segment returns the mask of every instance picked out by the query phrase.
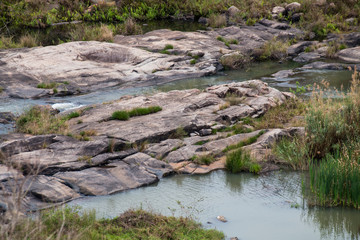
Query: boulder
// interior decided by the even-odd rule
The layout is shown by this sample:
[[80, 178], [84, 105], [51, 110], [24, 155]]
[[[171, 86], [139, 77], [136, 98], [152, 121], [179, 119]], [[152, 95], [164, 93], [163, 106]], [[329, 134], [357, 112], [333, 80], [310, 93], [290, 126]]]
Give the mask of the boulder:
[[286, 10], [285, 8], [280, 6], [277, 6], [272, 9], [272, 14], [274, 14], [278, 15], [283, 14], [281, 15], [285, 14]]
[[238, 16], [241, 11], [236, 7], [234, 6], [232, 6], [228, 8], [227, 13], [229, 17], [234, 17]]
[[322, 58], [322, 55], [317, 52], [302, 52], [304, 53], [300, 53], [297, 57], [293, 59], [293, 61], [298, 62], [304, 63], [314, 61], [316, 61]]
[[169, 165], [161, 161], [152, 158], [142, 153], [136, 154], [126, 158], [122, 161], [115, 161], [109, 165], [104, 167], [94, 167], [80, 171], [64, 172], [56, 173], [54, 176], [63, 180], [81, 193], [87, 195], [106, 195], [111, 194], [125, 190], [139, 187], [151, 184], [156, 182], [159, 180], [158, 175], [162, 175], [166, 173], [170, 173], [172, 170]]
[[356, 47], [352, 48], [344, 49], [340, 51], [336, 54], [336, 57], [343, 61], [351, 63], [360, 63], [360, 47]]
[[308, 41], [302, 41], [300, 42], [290, 46], [287, 50], [287, 54], [290, 56], [295, 56], [304, 51], [306, 47], [310, 46], [314, 44], [316, 44], [316, 42]]
[[285, 8], [286, 12], [289, 13], [296, 13], [300, 11], [302, 6], [301, 5], [301, 4], [297, 2], [293, 2], [291, 3], [286, 5]]
[[0, 112], [0, 124], [8, 124], [15, 121], [15, 115], [10, 112]]

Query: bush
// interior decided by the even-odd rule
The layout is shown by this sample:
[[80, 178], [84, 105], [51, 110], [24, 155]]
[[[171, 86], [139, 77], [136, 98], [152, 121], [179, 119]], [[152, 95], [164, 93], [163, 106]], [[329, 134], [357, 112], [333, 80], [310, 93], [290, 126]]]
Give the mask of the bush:
[[226, 16], [217, 14], [211, 14], [208, 20], [208, 24], [210, 27], [217, 28], [225, 27], [227, 23]]
[[287, 50], [289, 46], [289, 43], [281, 40], [277, 40], [277, 38], [275, 38], [267, 42], [261, 47], [259, 52], [258, 55], [259, 55], [258, 60], [259, 60], [263, 61], [268, 59], [275, 60], [282, 59], [286, 57], [287, 55]]
[[80, 116], [80, 113], [78, 112], [72, 112], [70, 113], [65, 117], [69, 120], [73, 118], [76, 118]]
[[135, 108], [129, 111], [128, 113], [130, 117], [137, 116], [147, 115], [150, 114], [158, 112], [162, 110], [163, 109], [159, 106], [149, 106], [151, 107], [143, 108]]
[[55, 115], [51, 114], [50, 110], [40, 106], [34, 106], [19, 116], [16, 122], [16, 131], [18, 132], [32, 134], [37, 135], [48, 134], [52, 133], [61, 134], [65, 135], [68, 130], [68, 126], [65, 119]]

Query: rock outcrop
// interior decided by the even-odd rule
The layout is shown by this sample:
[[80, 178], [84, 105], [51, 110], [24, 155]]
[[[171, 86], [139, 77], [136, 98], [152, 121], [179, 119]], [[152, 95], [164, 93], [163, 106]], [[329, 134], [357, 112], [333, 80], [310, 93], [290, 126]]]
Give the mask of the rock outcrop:
[[[4, 206], [10, 204], [6, 199], [15, 191], [22, 191], [25, 197], [22, 205], [24, 209], [32, 210], [54, 205], [86, 195], [106, 195], [151, 184], [174, 172], [189, 174], [204, 174], [217, 169], [225, 169], [225, 160], [223, 150], [227, 147], [260, 135], [260, 131], [232, 135], [221, 131], [225, 126], [233, 124], [245, 117], [259, 117], [271, 108], [283, 103], [292, 96], [288, 93], [283, 93], [258, 80], [252, 80], [247, 82], [233, 83], [210, 87], [202, 91], [195, 89], [160, 93], [150, 96], [124, 97], [119, 100], [103, 104], [95, 105], [83, 112], [79, 117], [69, 120], [70, 129], [75, 134], [84, 131], [96, 130], [96, 135], [87, 141], [80, 141], [68, 136], [52, 135], [35, 136], [20, 134], [10, 134], [2, 137], [0, 144], [1, 158], [4, 165], [0, 165], [0, 180], [5, 187], [1, 193]], [[156, 106], [160, 106], [162, 110], [152, 114], [133, 117], [126, 121], [112, 120], [111, 115], [116, 110], [130, 110], [136, 107]], [[270, 146], [269, 140], [263, 144], [267, 140], [262, 139], [251, 151], [259, 151]], [[201, 165], [196, 159], [209, 156], [218, 160], [208, 165]], [[227, 96], [239, 98], [239, 102], [231, 106], [227, 105]], [[288, 130], [278, 129], [276, 137], [286, 135]], [[217, 133], [211, 129], [219, 129]]]

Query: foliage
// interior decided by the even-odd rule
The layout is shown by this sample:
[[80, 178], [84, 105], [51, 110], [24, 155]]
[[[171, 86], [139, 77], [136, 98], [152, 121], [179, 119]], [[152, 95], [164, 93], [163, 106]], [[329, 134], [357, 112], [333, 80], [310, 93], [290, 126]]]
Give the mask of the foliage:
[[227, 23], [226, 16], [218, 14], [211, 14], [209, 17], [208, 21], [208, 25], [213, 28], [220, 28], [225, 27]]
[[195, 163], [201, 165], [209, 165], [217, 160], [215, 158], [213, 155], [209, 154], [207, 155], [202, 155], [196, 156], [191, 160]]
[[224, 239], [224, 234], [216, 230], [206, 230], [202, 228], [200, 224], [188, 218], [180, 217], [181, 218], [168, 217], [141, 210], [129, 210], [114, 219], [105, 219], [97, 220], [94, 211], [82, 213], [76, 208], [65, 207], [61, 209], [49, 210], [41, 212], [39, 217], [34, 219], [30, 218], [14, 223], [15, 227], [13, 231], [8, 231], [5, 225], [0, 226], [0, 238], [16, 240], [19, 239], [35, 239], [39, 240], [52, 239], [72, 239], [76, 240], [115, 239], [150, 239], [154, 240], [167, 239], [172, 239], [176, 240], [185, 239], [208, 239], [217, 240]]
[[68, 126], [66, 122], [66, 118], [62, 118], [58, 116], [52, 114], [49, 109], [42, 107], [38, 106], [34, 106], [20, 115], [16, 121], [16, 131], [18, 132], [31, 134], [38, 135], [54, 133], [61, 134], [66, 134], [68, 130]]
[[259, 164], [253, 162], [252, 158], [251, 158], [250, 154], [240, 148], [236, 150], [231, 152], [226, 155], [226, 163], [225, 165], [226, 169], [233, 173], [236, 173], [244, 171], [248, 171], [257, 174], [261, 171], [261, 168]]
[[266, 42], [260, 49], [259, 53], [257, 54], [259, 55], [258, 59], [262, 61], [269, 59], [274, 60], [282, 59], [286, 57], [287, 55], [287, 50], [289, 46], [289, 43], [285, 41], [279, 40], [276, 37], [271, 40]]
[[290, 165], [293, 170], [308, 170], [309, 166], [310, 159], [307, 155], [308, 151], [307, 147], [303, 138], [299, 137], [296, 137], [292, 138], [283, 138], [273, 146], [273, 152], [281, 161], [283, 163]]
[[132, 117], [146, 115], [158, 112], [162, 110], [163, 109], [159, 106], [149, 106], [151, 107], [141, 108], [134, 108], [128, 111], [115, 111], [112, 115], [112, 119], [117, 120], [130, 120], [128, 119]]

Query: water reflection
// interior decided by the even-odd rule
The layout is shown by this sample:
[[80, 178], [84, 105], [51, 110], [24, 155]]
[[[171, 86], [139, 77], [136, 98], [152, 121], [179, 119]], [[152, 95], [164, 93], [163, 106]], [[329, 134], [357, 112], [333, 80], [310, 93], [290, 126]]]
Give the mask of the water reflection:
[[[79, 205], [86, 209], [95, 209], [99, 217], [114, 217], [128, 209], [140, 207], [169, 215], [182, 215], [195, 217], [206, 227], [218, 229], [225, 232], [227, 236], [236, 236], [240, 239], [274, 239], [278, 240], [285, 239], [299, 240], [338, 239], [359, 239], [359, 233], [360, 215], [358, 210], [343, 208], [308, 208], [302, 194], [302, 182], [304, 178], [301, 173], [293, 172], [274, 172], [267, 175], [257, 176], [250, 174], [233, 174], [222, 171], [217, 171], [203, 176], [178, 175], [162, 179], [156, 186], [146, 187], [108, 196], [90, 197], [75, 200], [69, 205]], [[228, 220], [227, 224], [216, 220], [217, 215], [224, 215]]]
[[329, 239], [334, 237], [337, 239], [360, 239], [360, 211], [352, 209], [346, 208], [313, 208], [311, 209], [307, 209], [304, 213], [303, 219], [310, 224], [314, 224], [320, 231], [322, 239]]

